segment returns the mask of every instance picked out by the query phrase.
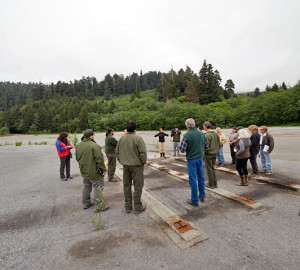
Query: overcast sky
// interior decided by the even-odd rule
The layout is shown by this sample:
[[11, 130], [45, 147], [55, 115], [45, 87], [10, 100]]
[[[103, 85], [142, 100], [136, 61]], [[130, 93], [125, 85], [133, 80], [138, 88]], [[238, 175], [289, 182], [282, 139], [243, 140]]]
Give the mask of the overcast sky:
[[175, 71], [188, 65], [198, 74], [204, 59], [221, 73], [223, 87], [227, 79], [232, 79], [236, 86], [236, 92], [252, 91], [258, 86], [262, 91], [267, 84], [281, 83], [284, 81], [292, 86], [300, 79], [300, 0], [294, 0], [205, 0], [112, 0], [108, 1], [92, 0], [0, 0], [0, 81], [56, 83], [59, 79], [66, 82], [86, 76], [94, 76], [101, 81], [107, 73], [128, 75], [134, 72], [160, 71], [167, 72], [173, 67]]

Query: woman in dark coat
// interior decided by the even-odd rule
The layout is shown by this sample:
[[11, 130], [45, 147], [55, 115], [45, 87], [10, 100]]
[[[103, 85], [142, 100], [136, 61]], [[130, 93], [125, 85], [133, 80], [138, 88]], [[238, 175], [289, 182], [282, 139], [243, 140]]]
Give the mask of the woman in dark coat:
[[255, 177], [258, 176], [258, 166], [256, 160], [257, 154], [259, 153], [260, 147], [259, 142], [260, 144], [260, 136], [258, 132], [258, 127], [255, 125], [250, 125], [248, 128], [248, 129], [251, 133], [252, 134], [250, 138], [251, 142], [250, 153], [250, 161], [252, 168], [252, 172], [249, 176]]
[[165, 157], [165, 137], [170, 135], [167, 135], [169, 134], [164, 133], [162, 128], [159, 129], [159, 133], [158, 133], [153, 137], [159, 137], [159, 145], [160, 157]]

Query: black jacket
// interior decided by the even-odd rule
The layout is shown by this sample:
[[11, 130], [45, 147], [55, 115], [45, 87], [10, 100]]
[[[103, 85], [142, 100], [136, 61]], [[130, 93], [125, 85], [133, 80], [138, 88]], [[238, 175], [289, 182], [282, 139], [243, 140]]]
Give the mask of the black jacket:
[[260, 136], [258, 132], [257, 132], [253, 134], [252, 134], [250, 138], [251, 142], [250, 151], [251, 156], [254, 156], [258, 154], [260, 149], [260, 144], [259, 146], [260, 140]]
[[156, 137], [158, 136], [159, 138], [159, 142], [165, 142], [165, 138], [163, 137], [168, 136], [169, 136], [169, 135], [163, 132], [160, 132], [153, 137]]

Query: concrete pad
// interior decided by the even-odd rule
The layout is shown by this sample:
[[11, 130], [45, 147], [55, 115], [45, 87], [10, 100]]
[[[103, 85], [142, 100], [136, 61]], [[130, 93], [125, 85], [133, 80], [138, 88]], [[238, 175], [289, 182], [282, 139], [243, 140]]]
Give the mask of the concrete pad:
[[[143, 189], [142, 201], [147, 205], [147, 210], [151, 209], [150, 212], [150, 216], [155, 220], [160, 220], [167, 224], [172, 231], [165, 228], [164, 230], [173, 242], [179, 247], [183, 249], [193, 246], [209, 238], [209, 237], [204, 231], [197, 227], [193, 224], [183, 219], [177, 214], [175, 210], [168, 206], [163, 203], [157, 198], [147, 189]], [[122, 170], [116, 169], [116, 175], [122, 180]]]

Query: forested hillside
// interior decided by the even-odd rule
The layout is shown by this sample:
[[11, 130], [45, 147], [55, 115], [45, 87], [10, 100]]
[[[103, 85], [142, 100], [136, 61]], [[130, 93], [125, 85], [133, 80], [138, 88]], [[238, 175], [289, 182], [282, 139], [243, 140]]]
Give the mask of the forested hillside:
[[300, 84], [288, 89], [284, 83], [280, 85], [267, 86], [265, 92], [261, 92], [258, 88], [246, 95], [234, 95], [235, 86], [231, 78], [225, 82], [225, 90], [221, 85], [221, 77], [218, 71], [204, 61], [199, 73], [195, 73], [187, 66], [185, 70], [181, 69], [177, 72], [172, 69], [167, 73], [163, 73], [154, 71], [143, 74], [134, 73], [126, 78], [122, 75], [106, 75], [103, 81], [98, 82], [93, 76], [67, 83], [59, 81], [55, 84], [47, 85], [36, 83], [24, 84], [20, 83], [0, 82], [0, 127], [7, 127], [11, 133], [33, 133], [44, 132], [48, 133], [64, 131], [79, 132], [89, 127], [101, 132], [109, 127], [122, 131], [128, 121], [137, 121], [139, 130], [151, 130], [160, 128], [169, 129], [175, 127], [184, 128], [184, 120], [192, 116], [199, 125], [208, 120], [215, 126], [228, 127], [232, 125], [243, 125], [256, 124], [279, 125], [300, 122]]

